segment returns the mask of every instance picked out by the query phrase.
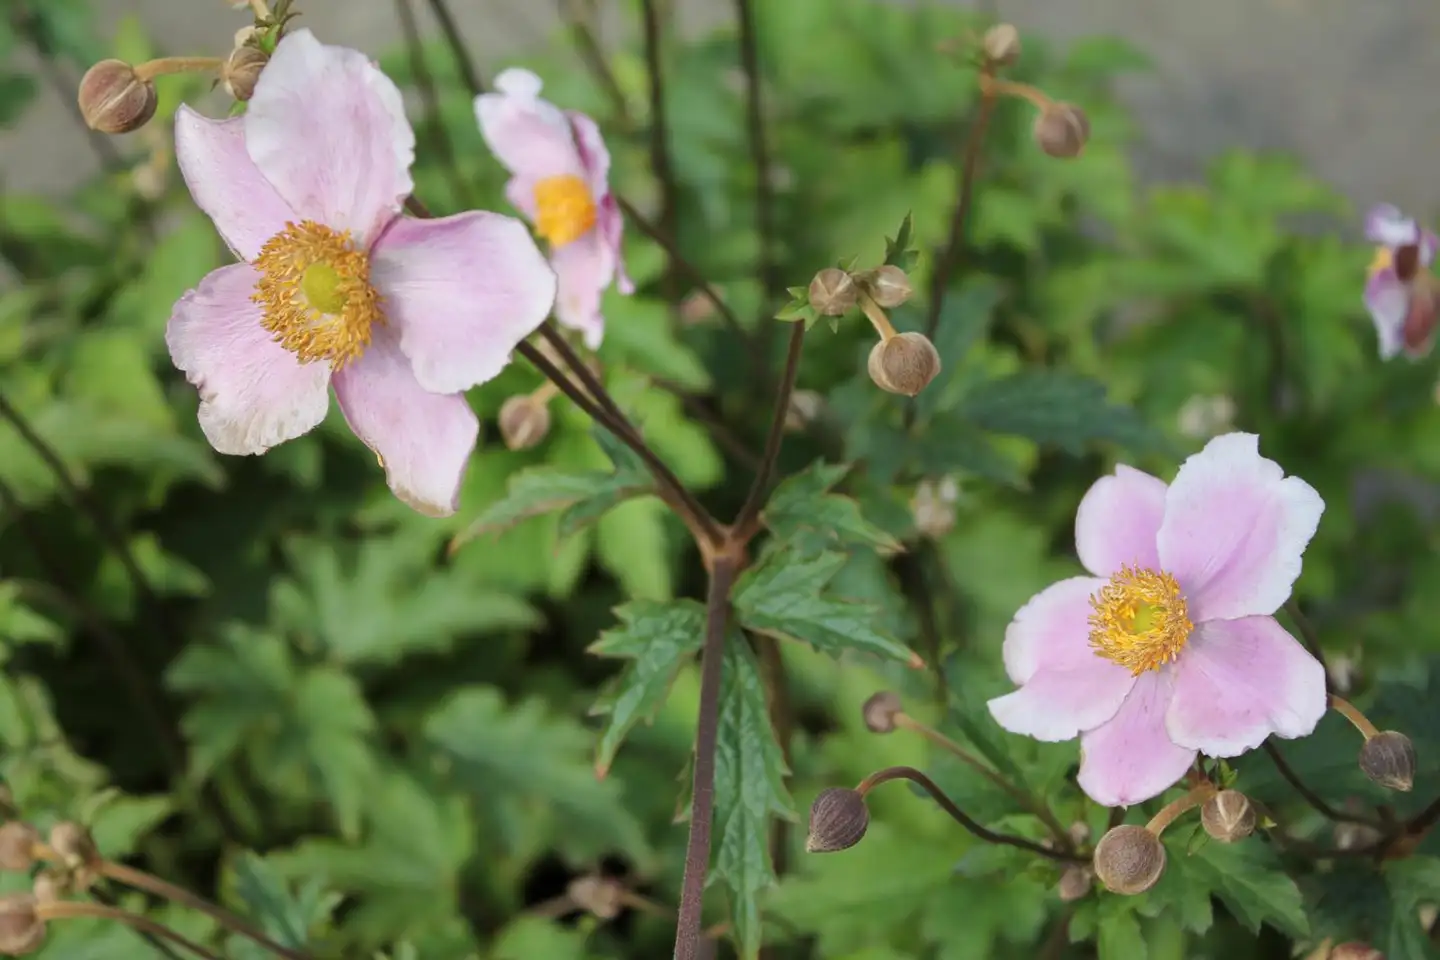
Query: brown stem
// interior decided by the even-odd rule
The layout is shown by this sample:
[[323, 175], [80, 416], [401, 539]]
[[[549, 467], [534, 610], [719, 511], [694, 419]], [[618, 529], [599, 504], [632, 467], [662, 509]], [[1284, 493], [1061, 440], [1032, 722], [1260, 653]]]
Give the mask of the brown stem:
[[982, 72], [980, 84], [983, 93], [988, 93], [993, 96], [1008, 96], [1026, 100], [1042, 111], [1054, 107], [1054, 101], [1042, 91], [1035, 86], [995, 78], [992, 73]]
[[764, 504], [782, 445], [791, 397], [797, 376], [806, 329], [804, 321], [793, 324], [785, 364], [776, 397], [772, 420], [762, 456], [760, 468], [755, 477], [746, 500], [740, 511], [734, 524], [737, 536], [746, 542], [758, 531], [760, 514]]
[[568, 26], [575, 46], [584, 63], [611, 101], [617, 123], [627, 129], [631, 123], [627, 99], [610, 66], [589, 19], [581, 13], [579, 0], [559, 0], [560, 15]]
[[228, 929], [248, 938], [268, 950], [288, 960], [312, 960], [306, 952], [286, 947], [274, 941], [250, 923], [209, 901], [151, 874], [111, 861], [100, 861], [97, 868], [100, 875], [120, 883], [145, 891], [206, 915]]
[[652, 377], [651, 382], [654, 386], [676, 397], [689, 415], [703, 424], [716, 442], [720, 446], [737, 461], [750, 470], [759, 470], [762, 460], [745, 442], [738, 437], [716, 412], [708, 408], [702, 399], [678, 384], [659, 377]]
[[[650, 137], [650, 158], [652, 171], [660, 186], [660, 227], [665, 234], [678, 242], [677, 205], [678, 186], [670, 152], [666, 106], [665, 83], [660, 15], [657, 0], [641, 0], [645, 55], [649, 87]], [[673, 259], [667, 267], [663, 284], [668, 300], [676, 303]]]
[[85, 918], [110, 920], [121, 923], [147, 934], [167, 940], [207, 960], [224, 960], [221, 956], [165, 926], [140, 915], [116, 908], [97, 904], [71, 901], [52, 901], [38, 904], [35, 910], [36, 916], [46, 922], [60, 919]]
[[1405, 824], [1405, 833], [1417, 836], [1422, 835], [1432, 828], [1440, 819], [1440, 797], [1438, 797], [1422, 811]]
[[1339, 823], [1359, 823], [1374, 826], [1374, 821], [1343, 813], [1327, 803], [1302, 781], [1273, 743], [1268, 739], [1263, 742], [1262, 746], [1271, 759], [1282, 776], [1310, 806], [1327, 818]]
[[1157, 837], [1181, 815], [1213, 797], [1217, 791], [1214, 785], [1205, 780], [1182, 796], [1163, 807], [1146, 825], [1146, 829]]
[[1348, 701], [1331, 693], [1329, 697], [1329, 706], [1350, 721], [1367, 741], [1375, 736], [1380, 732], [1375, 726], [1361, 711]]
[[429, 69], [420, 32], [411, 0], [395, 0], [395, 8], [405, 42], [410, 69], [421, 97], [425, 116], [425, 128], [430, 134], [431, 145], [447, 174], [456, 203], [463, 206], [468, 202], [469, 192], [459, 169], [457, 153], [442, 115], [439, 92], [433, 75]]
[[638, 432], [626, 415], [619, 407], [598, 377], [578, 354], [551, 321], [546, 320], [539, 329], [541, 336], [570, 369], [572, 375], [578, 379], [587, 392], [614, 422], [638, 437]]
[[867, 777], [857, 785], [856, 790], [862, 797], [879, 784], [900, 779], [909, 780], [926, 790], [948, 815], [973, 835], [987, 842], [1011, 846], [1029, 851], [1052, 860], [1081, 863], [1089, 861], [1085, 858], [1071, 851], [1055, 850], [1030, 840], [989, 830], [967, 815], [924, 773], [912, 767], [897, 766], [883, 769]]
[[168, 57], [148, 61], [133, 67], [134, 75], [144, 82], [160, 76], [189, 72], [204, 73], [219, 73], [224, 63], [221, 59], [212, 57]]
[[897, 332], [885, 312], [873, 298], [861, 292], [858, 299], [863, 313], [870, 321], [882, 341], [888, 341], [897, 336]]
[[700, 699], [693, 773], [692, 803], [683, 882], [678, 912], [674, 960], [696, 960], [700, 957], [703, 897], [709, 865], [713, 822], [715, 767], [723, 660], [729, 613], [729, 593], [740, 566], [740, 558], [727, 551], [716, 556], [713, 562], [707, 596], [706, 632], [702, 649]]
[[[763, 304], [779, 287], [774, 247], [775, 234], [773, 193], [762, 101], [762, 79], [758, 51], [758, 43], [753, 0], [736, 0], [741, 65], [746, 79], [746, 108], [747, 128], [752, 165], [756, 179], [755, 216], [759, 245], [758, 269]], [[768, 341], [769, 324], [760, 328]]]
[[476, 67], [456, 22], [445, 0], [429, 0], [430, 6], [438, 22], [465, 85], [472, 97], [485, 92], [486, 86]]

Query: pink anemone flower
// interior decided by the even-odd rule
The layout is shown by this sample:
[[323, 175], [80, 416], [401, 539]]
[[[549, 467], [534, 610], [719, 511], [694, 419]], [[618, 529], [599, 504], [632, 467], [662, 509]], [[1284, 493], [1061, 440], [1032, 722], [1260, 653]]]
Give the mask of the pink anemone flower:
[[512, 176], [506, 188], [507, 197], [532, 223], [551, 248], [551, 263], [559, 281], [555, 315], [561, 324], [581, 332], [589, 349], [598, 348], [604, 334], [601, 294], [613, 281], [623, 294], [634, 292], [622, 262], [623, 218], [608, 185], [610, 157], [595, 121], [577, 111], [563, 111], [539, 96], [543, 81], [530, 71], [511, 67], [498, 75], [493, 83], [497, 92], [480, 94], [475, 100], [476, 116], [485, 141]]
[[1380, 204], [1371, 208], [1366, 217], [1365, 230], [1367, 238], [1378, 245], [1369, 273], [1364, 293], [1364, 301], [1377, 330], [1380, 357], [1388, 360], [1403, 351], [1413, 359], [1428, 354], [1433, 342], [1440, 290], [1428, 269], [1435, 259], [1438, 242], [1434, 233], [1420, 228], [1415, 220], [1406, 217], [1393, 205]]
[[1048, 742], [1081, 738], [1080, 786], [1093, 800], [1110, 807], [1135, 804], [1157, 796], [1182, 777], [1198, 755], [1233, 757], [1258, 746], [1271, 734], [1290, 739], [1310, 734], [1327, 708], [1324, 667], [1271, 616], [1287, 599], [1325, 505], [1315, 489], [1259, 455], [1257, 436], [1232, 432], [1213, 439], [1183, 464], [1171, 484], [1123, 465], [1090, 487], [1076, 514], [1076, 542], [1079, 558], [1091, 575], [1065, 579], [1043, 590], [1019, 610], [1006, 632], [1002, 655], [1008, 675], [1020, 688], [988, 703], [993, 716], [1005, 729]]
[[498, 375], [518, 343], [542, 323], [554, 301], [555, 279], [522, 221], [478, 210], [430, 221], [398, 215], [410, 191], [415, 139], [396, 86], [361, 52], [322, 44], [306, 29], [284, 37], [266, 67], [243, 116], [218, 122], [182, 107], [176, 118], [176, 155], [193, 198], [241, 262], [214, 270], [176, 303], [165, 334], [173, 361], [200, 393], [199, 424], [213, 448], [224, 454], [255, 455], [315, 428], [327, 416], [331, 386], [351, 430], [378, 455], [394, 494], [421, 513], [443, 517], [457, 508], [460, 483], [478, 435], [478, 422], [462, 391]]

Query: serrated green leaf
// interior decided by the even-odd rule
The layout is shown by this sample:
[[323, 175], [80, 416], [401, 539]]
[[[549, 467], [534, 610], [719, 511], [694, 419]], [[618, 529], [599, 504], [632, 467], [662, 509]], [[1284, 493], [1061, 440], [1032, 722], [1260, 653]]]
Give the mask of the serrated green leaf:
[[1221, 899], [1240, 922], [1253, 932], [1258, 932], [1262, 924], [1270, 924], [1291, 937], [1305, 937], [1310, 929], [1300, 891], [1294, 880], [1283, 871], [1273, 852], [1257, 844], [1229, 844], [1211, 843], [1201, 847], [1192, 857], [1172, 850], [1171, 855], [1185, 871]]
[[631, 729], [640, 721], [651, 721], [666, 698], [678, 672], [702, 644], [705, 616], [703, 607], [693, 601], [683, 600], [667, 603], [634, 600], [615, 610], [621, 625], [604, 632], [588, 650], [600, 656], [628, 659], [632, 661], [591, 712], [608, 717], [596, 750], [595, 770], [600, 777], [607, 773], [622, 742]]
[[308, 943], [310, 930], [317, 924], [326, 920], [338, 903], [338, 897], [324, 894], [320, 885], [313, 882], [306, 883], [299, 896], [293, 893], [278, 872], [264, 859], [249, 851], [243, 851], [231, 864], [235, 877], [236, 892], [268, 936], [284, 946], [302, 950]]
[[742, 958], [758, 957], [762, 934], [757, 896], [776, 882], [769, 851], [771, 815], [793, 819], [795, 815], [785, 781], [788, 771], [769, 716], [764, 686], [753, 654], [743, 635], [732, 629], [726, 638], [716, 746], [714, 827], [717, 843], [712, 881], [724, 882], [730, 892], [732, 919]]
[[1144, 422], [1133, 409], [1109, 403], [1103, 383], [1068, 371], [1029, 369], [975, 386], [962, 400], [958, 409], [960, 415], [982, 429], [1023, 436], [1041, 443], [1051, 443], [1076, 456], [1084, 452], [1087, 442], [1109, 439], [1135, 451], [1165, 450], [1168, 442]]
[[854, 499], [828, 492], [851, 469], [846, 465], [827, 464], [818, 461], [809, 468], [788, 478], [777, 487], [765, 507], [762, 517], [773, 533], [782, 540], [794, 540], [804, 532], [821, 535], [823, 541], [839, 546], [858, 544], [869, 546], [886, 555], [903, 550], [899, 541], [884, 530], [866, 520]]
[[913, 237], [913, 214], [907, 212], [894, 238], [886, 238], [885, 259], [886, 264], [897, 266], [906, 271], [913, 270], [918, 258], [918, 253], [912, 249]]
[[738, 583], [733, 599], [738, 619], [747, 629], [805, 642], [835, 657], [848, 650], [871, 654], [914, 665], [919, 659], [905, 646], [878, 631], [875, 611], [868, 606], [835, 599], [822, 593], [848, 559], [842, 554], [829, 551], [807, 557], [787, 546], [772, 551], [759, 565], [748, 570]]
[[1138, 921], [1130, 905], [1115, 898], [1105, 898], [1098, 907], [1097, 950], [1099, 960], [1146, 960], [1149, 952]]
[[652, 484], [650, 476], [627, 469], [611, 473], [592, 471], [568, 473], [546, 467], [534, 467], [517, 472], [510, 480], [505, 497], [490, 506], [451, 541], [452, 552], [478, 536], [504, 530], [525, 520], [551, 512], [584, 504], [586, 509], [567, 515], [566, 528], [570, 533], [601, 516], [605, 511], [624, 500], [651, 492]]

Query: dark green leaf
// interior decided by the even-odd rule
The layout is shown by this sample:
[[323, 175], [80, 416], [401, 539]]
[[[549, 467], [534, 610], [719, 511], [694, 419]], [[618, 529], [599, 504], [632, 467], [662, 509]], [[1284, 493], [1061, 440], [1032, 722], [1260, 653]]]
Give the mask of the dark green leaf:
[[337, 895], [326, 894], [320, 885], [312, 881], [305, 884], [296, 896], [281, 877], [264, 859], [246, 850], [236, 858], [232, 865], [235, 875], [237, 893], [268, 935], [283, 946], [302, 950], [307, 945], [310, 931], [314, 926], [327, 920], [340, 899]]
[[1131, 903], [1112, 897], [1102, 900], [1098, 908], [1097, 951], [1099, 960], [1145, 960], [1148, 955], [1147, 946]]
[[818, 461], [808, 469], [788, 478], [778, 486], [765, 507], [763, 518], [770, 529], [782, 540], [794, 540], [804, 531], [821, 535], [824, 541], [836, 546], [864, 544], [886, 554], [902, 550], [901, 544], [888, 533], [865, 519], [857, 502], [851, 498], [827, 492], [850, 470], [846, 465], [828, 465]]
[[1128, 407], [1110, 404], [1102, 383], [1068, 371], [1032, 369], [978, 385], [963, 398], [958, 413], [982, 429], [1027, 437], [1041, 443], [1053, 444], [1070, 453], [1080, 455], [1090, 441], [1112, 440], [1130, 449], [1144, 451], [1166, 448], [1166, 441]]
[[913, 270], [918, 260], [918, 252], [912, 248], [913, 240], [913, 215], [907, 212], [894, 238], [886, 238], [885, 263], [899, 267], [907, 272]]
[[1255, 933], [1266, 923], [1293, 937], [1305, 937], [1309, 931], [1309, 923], [1305, 913], [1301, 894], [1294, 881], [1285, 873], [1272, 851], [1255, 843], [1234, 844], [1208, 843], [1191, 856], [1173, 848], [1168, 851], [1173, 863], [1219, 897], [1242, 924]]

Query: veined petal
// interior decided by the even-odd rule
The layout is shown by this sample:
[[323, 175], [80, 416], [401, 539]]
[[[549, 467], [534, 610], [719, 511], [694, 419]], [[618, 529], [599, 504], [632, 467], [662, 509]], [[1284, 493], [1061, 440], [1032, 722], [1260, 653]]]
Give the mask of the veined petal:
[[177, 301], [167, 326], [166, 340], [173, 362], [199, 391], [201, 401], [198, 416], [200, 426], [213, 447], [222, 454], [259, 455], [277, 444], [302, 435], [321, 423], [328, 412], [330, 369], [325, 363], [302, 364], [276, 342], [261, 325], [261, 309], [249, 299], [259, 275], [246, 263], [225, 266], [207, 275], [196, 288]]
[[1165, 482], [1143, 472], [1120, 464], [1114, 475], [1102, 477], [1093, 484], [1081, 502], [1076, 516], [1076, 546], [1081, 561], [1090, 572], [1100, 577], [1110, 577], [1124, 565], [1154, 570], [1159, 568], [1157, 537], [1164, 514], [1166, 487]]
[[382, 328], [360, 359], [339, 371], [333, 378], [337, 399], [351, 429], [380, 458], [388, 483], [397, 498], [425, 516], [440, 517], [452, 515], [458, 507], [460, 487], [478, 436], [479, 422], [463, 394], [435, 394], [421, 388], [392, 331]]
[[1286, 600], [1301, 569], [1303, 552], [1317, 529], [1325, 504], [1313, 487], [1297, 477], [1285, 477], [1279, 465], [1259, 455], [1257, 435], [1233, 432], [1212, 439], [1203, 450], [1187, 459], [1167, 491], [1165, 515], [1157, 538], [1161, 567], [1176, 578], [1186, 597], [1192, 622], [1271, 614]]
[[418, 382], [433, 393], [459, 393], [494, 377], [508, 364], [512, 350], [544, 321], [554, 302], [556, 279], [522, 221], [492, 213], [477, 211], [434, 220], [398, 219], [379, 238], [372, 253], [371, 279], [382, 298], [386, 319], [398, 329], [400, 349], [410, 358]]
[[1327, 708], [1324, 667], [1272, 617], [1257, 616], [1199, 624], [1174, 669], [1175, 686], [1165, 723], [1170, 737], [1175, 743], [1215, 757], [1233, 757], [1259, 746], [1271, 733], [1290, 739], [1311, 734]]
[[555, 307], [556, 318], [563, 325], [581, 332], [589, 349], [598, 349], [603, 337], [604, 321], [601, 311], [602, 293], [614, 277], [614, 257], [598, 229], [592, 229], [576, 240], [552, 251], [551, 260], [558, 284]]
[[255, 257], [265, 242], [283, 229], [287, 221], [296, 220], [296, 215], [259, 171], [247, 152], [244, 137], [244, 118], [214, 120], [204, 117], [182, 103], [175, 116], [175, 151], [178, 166], [197, 206], [210, 217], [227, 245], [238, 258], [249, 261]]
[[1364, 293], [1364, 302], [1376, 329], [1379, 353], [1382, 359], [1391, 359], [1400, 352], [1404, 344], [1403, 332], [1410, 305], [1410, 292], [1406, 285], [1400, 282], [1393, 269], [1385, 269], [1375, 273], [1367, 281]]
[[570, 125], [574, 141], [592, 193], [598, 198], [608, 196], [610, 192], [608, 181], [611, 164], [611, 157], [597, 124], [585, 114], [572, 110], [564, 113]]
[[482, 135], [493, 153], [510, 172], [531, 182], [556, 176], [567, 175], [586, 177], [587, 173], [569, 121], [562, 111], [539, 96], [542, 81], [531, 71], [510, 67], [495, 79], [496, 92], [480, 94], [475, 100], [475, 111]]
[[1104, 586], [1105, 580], [1089, 577], [1073, 577], [1052, 584], [1030, 599], [1016, 614], [1007, 627], [1002, 648], [1002, 655], [1008, 676], [1017, 685], [1026, 683], [1041, 669], [1068, 669], [1085, 667], [1092, 659], [1115, 666], [1096, 655], [1089, 643], [1088, 619], [1092, 610], [1090, 598]]
[[1139, 677], [1126, 700], [1111, 720], [1081, 737], [1081, 763], [1077, 783], [1096, 802], [1106, 806], [1127, 806], [1143, 802], [1159, 795], [1182, 778], [1195, 760], [1197, 751], [1175, 745], [1166, 733], [1165, 712], [1171, 697], [1171, 678], [1167, 670], [1146, 672]]
[[1048, 742], [1069, 740], [1110, 720], [1126, 699], [1137, 679], [1129, 671], [1108, 660], [1092, 655], [1089, 662], [1068, 669], [1043, 667], [1016, 691], [989, 701], [988, 707], [996, 722], [1006, 730]]
[[365, 55], [353, 49], [321, 44], [307, 28], [287, 33], [261, 75], [244, 117], [246, 146], [253, 162], [299, 216], [353, 234], [358, 244], [367, 244], [397, 213], [414, 186], [409, 171], [414, 158], [415, 136], [405, 116], [401, 94], [393, 82]]

